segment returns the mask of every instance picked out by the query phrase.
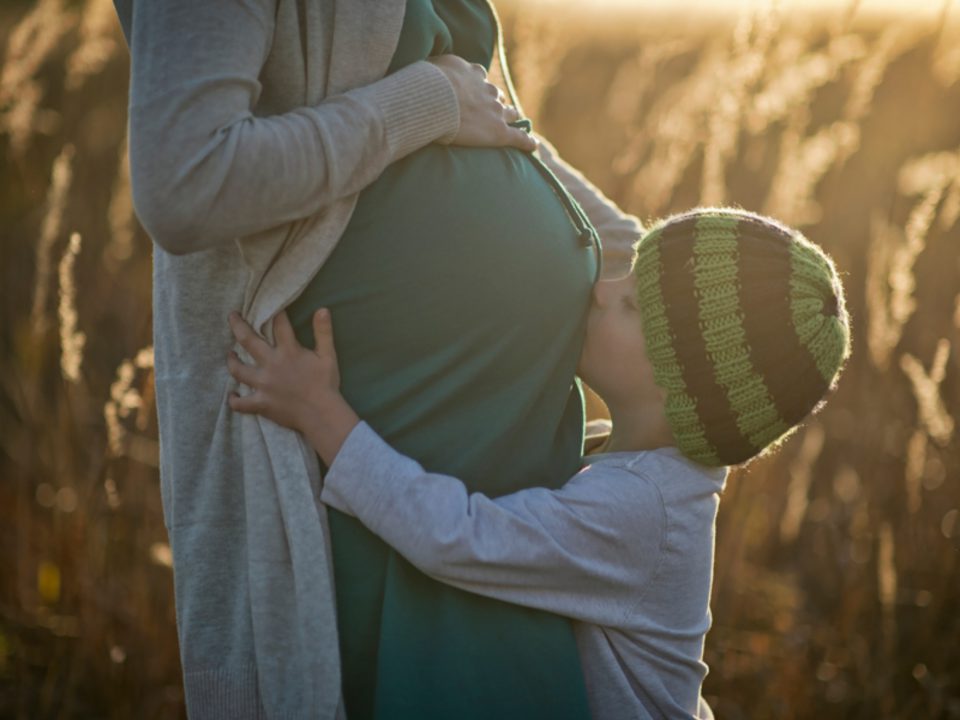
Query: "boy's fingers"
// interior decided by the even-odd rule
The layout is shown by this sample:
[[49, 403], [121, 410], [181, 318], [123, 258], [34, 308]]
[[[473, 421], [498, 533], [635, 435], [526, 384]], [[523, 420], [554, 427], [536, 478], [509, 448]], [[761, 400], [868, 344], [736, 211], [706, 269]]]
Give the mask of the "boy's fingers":
[[240, 382], [251, 387], [255, 387], [257, 380], [257, 369], [247, 365], [242, 362], [235, 352], [229, 351], [227, 358], [227, 366], [228, 370], [233, 377]]
[[332, 326], [332, 322], [329, 310], [322, 308], [313, 314], [313, 325], [315, 344], [315, 352], [318, 354], [335, 354], [333, 342]]
[[256, 393], [248, 396], [241, 396], [235, 393], [228, 395], [228, 403], [231, 409], [236, 412], [252, 414], [258, 413], [262, 409], [262, 405]]
[[257, 363], [263, 365], [267, 359], [272, 348], [264, 339], [260, 337], [248, 323], [238, 313], [234, 312], [228, 316], [228, 321], [235, 338], [242, 347], [247, 350]]
[[285, 311], [281, 310], [274, 318], [274, 334], [277, 345], [296, 345], [298, 344], [294, 330]]

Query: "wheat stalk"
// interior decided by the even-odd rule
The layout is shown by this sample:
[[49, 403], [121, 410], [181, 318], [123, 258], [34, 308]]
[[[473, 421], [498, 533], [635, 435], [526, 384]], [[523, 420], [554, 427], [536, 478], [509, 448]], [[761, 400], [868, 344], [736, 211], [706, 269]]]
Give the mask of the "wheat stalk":
[[[614, 171], [622, 175], [635, 173], [631, 181], [633, 193], [642, 199], [651, 212], [660, 212], [666, 207], [703, 142], [706, 120], [714, 105], [716, 89], [715, 76], [724, 72], [727, 62], [727, 52], [721, 41], [715, 41], [703, 51], [693, 72], [666, 92], [650, 111], [643, 129], [635, 134], [635, 138], [624, 150], [623, 160], [615, 165]], [[651, 147], [648, 159], [645, 150], [649, 143]]]
[[110, 229], [110, 241], [104, 251], [104, 260], [108, 267], [115, 270], [132, 256], [135, 219], [130, 180], [129, 158], [127, 140], [125, 136], [118, 154], [118, 165], [108, 211], [108, 217]]
[[922, 363], [911, 354], [903, 354], [900, 359], [900, 367], [910, 380], [917, 403], [920, 424], [929, 437], [942, 446], [946, 446], [951, 441], [955, 426], [954, 420], [945, 407], [940, 390], [946, 374], [946, 366], [951, 347], [949, 340], [943, 338], [939, 341], [929, 373], [925, 370]]
[[73, 383], [79, 382], [86, 338], [85, 334], [77, 329], [76, 290], [74, 279], [74, 264], [81, 247], [81, 237], [79, 233], [72, 233], [67, 248], [59, 264], [59, 273], [60, 295], [59, 310], [61, 353], [61, 370], [64, 378]]
[[900, 229], [887, 222], [875, 212], [871, 221], [870, 243], [866, 257], [865, 295], [868, 320], [867, 342], [871, 358], [876, 367], [883, 369], [887, 367], [892, 349], [900, 342], [901, 326], [892, 319], [888, 298], [889, 294], [888, 278], [893, 249], [902, 242]]
[[40, 111], [39, 106], [44, 93], [43, 83], [37, 77], [41, 68], [58, 47], [59, 42], [76, 24], [76, 14], [65, 11], [65, 0], [39, 0], [11, 31], [0, 76], [0, 131], [9, 135], [11, 153], [15, 158], [23, 156], [34, 133], [40, 132], [49, 134], [55, 131], [60, 116], [54, 111]]
[[855, 36], [834, 37], [823, 51], [811, 51], [807, 40], [801, 36], [784, 38], [771, 55], [767, 68], [767, 78], [761, 90], [754, 95], [747, 117], [747, 128], [754, 135], [762, 134], [772, 124], [785, 120], [798, 111], [808, 108], [816, 91], [835, 80], [841, 69], [866, 55], [866, 46], [862, 38]]
[[759, 21], [755, 15], [743, 15], [734, 32], [733, 57], [724, 73], [720, 76], [715, 105], [707, 120], [708, 137], [704, 147], [703, 171], [701, 177], [700, 203], [704, 205], [720, 205], [725, 203], [727, 192], [725, 174], [727, 164], [737, 151], [742, 117], [747, 107], [755, 85], [760, 79], [764, 71], [767, 53], [779, 27], [778, 14], [772, 9]]
[[644, 45], [629, 59], [624, 61], [618, 66], [608, 91], [605, 103], [605, 112], [610, 121], [623, 127], [631, 134], [637, 132], [640, 128], [638, 121], [645, 111], [648, 98], [653, 89], [657, 74], [665, 63], [690, 51], [693, 45], [690, 41], [682, 39], [671, 39], [662, 41], [654, 41]]
[[796, 458], [792, 461], [789, 467], [790, 482], [788, 486], [786, 505], [780, 519], [779, 532], [782, 543], [790, 543], [796, 539], [809, 503], [809, 492], [813, 477], [812, 469], [824, 446], [825, 434], [822, 424], [814, 422], [807, 426], [803, 434], [803, 440]]
[[47, 301], [51, 278], [51, 258], [53, 247], [62, 230], [63, 219], [72, 180], [72, 160], [75, 152], [72, 145], [66, 144], [52, 165], [51, 180], [46, 199], [46, 209], [36, 250], [36, 273], [34, 283], [34, 294], [31, 313], [31, 325], [36, 335], [43, 335], [48, 325], [48, 320], [46, 315]]
[[[814, 224], [820, 221], [822, 212], [815, 195], [816, 188], [828, 171], [836, 167], [841, 159], [850, 155], [859, 145], [859, 127], [854, 123], [837, 121], [808, 137], [802, 137], [802, 131], [792, 127], [784, 133], [778, 167], [771, 182], [771, 189], [764, 205], [764, 211], [790, 224], [799, 226]], [[805, 124], [805, 117], [798, 114], [798, 125]]]
[[537, 125], [540, 119], [544, 100], [559, 76], [560, 64], [556, 59], [561, 56], [564, 43], [569, 41], [564, 36], [561, 19], [555, 14], [526, 11], [517, 14], [513, 29], [515, 43], [510, 64], [511, 73], [522, 96], [523, 113]]
[[922, 498], [922, 482], [927, 459], [927, 451], [928, 437], [926, 433], [918, 429], [913, 432], [907, 444], [905, 469], [904, 473], [907, 496], [907, 508], [909, 513], [913, 514], [919, 510]]
[[888, 660], [892, 659], [894, 655], [896, 632], [896, 615], [895, 610], [898, 581], [898, 577], [895, 564], [895, 548], [893, 531], [889, 522], [885, 521], [880, 524], [878, 535], [877, 564], [877, 577], [878, 593], [883, 615], [883, 635], [884, 647]]
[[847, 121], [859, 121], [866, 117], [873, 104], [873, 100], [877, 89], [881, 84], [889, 67], [895, 59], [901, 55], [915, 43], [915, 32], [910, 32], [906, 25], [893, 25], [886, 28], [871, 51], [860, 64], [849, 93], [843, 116]]
[[[138, 351], [133, 360], [125, 360], [117, 368], [114, 380], [110, 388], [110, 397], [104, 405], [104, 417], [107, 429], [108, 449], [112, 456], [119, 457], [130, 451], [128, 434], [122, 421], [129, 417], [133, 411], [141, 409], [145, 405], [143, 395], [132, 386], [138, 370], [149, 370], [153, 368], [154, 359], [153, 346], [148, 346]], [[148, 461], [147, 464], [156, 464], [147, 460], [151, 457], [151, 448], [147, 448], [140, 444], [135, 451], [138, 460]], [[138, 425], [140, 420], [138, 415]]]
[[84, 8], [79, 25], [79, 42], [66, 62], [65, 87], [69, 90], [78, 90], [87, 78], [100, 73], [118, 48], [116, 37], [117, 20], [113, 4], [110, 0], [88, 0]]
[[873, 237], [867, 268], [867, 304], [869, 315], [868, 345], [874, 364], [880, 369], [886, 369], [891, 353], [900, 341], [904, 327], [917, 308], [914, 293], [916, 282], [913, 270], [916, 260], [926, 247], [926, 236], [936, 216], [936, 210], [944, 192], [943, 182], [932, 186], [910, 214], [903, 235], [903, 242], [896, 241], [892, 232], [882, 229], [882, 224], [875, 220]]
[[943, 25], [937, 45], [934, 51], [934, 55], [931, 67], [933, 76], [941, 85], [944, 89], [948, 89], [956, 83], [960, 78], [960, 33], [955, 25], [949, 33]]

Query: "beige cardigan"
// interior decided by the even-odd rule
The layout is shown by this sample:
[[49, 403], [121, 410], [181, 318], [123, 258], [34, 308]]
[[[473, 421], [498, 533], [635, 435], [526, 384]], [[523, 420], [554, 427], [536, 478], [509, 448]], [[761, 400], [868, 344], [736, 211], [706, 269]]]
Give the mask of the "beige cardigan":
[[[195, 718], [328, 718], [343, 717], [335, 610], [325, 509], [319, 502], [320, 478], [316, 456], [299, 435], [258, 417], [230, 413], [224, 399], [236, 386], [225, 369], [225, 354], [234, 345], [225, 318], [236, 308], [269, 339], [269, 319], [295, 298], [326, 260], [350, 219], [359, 191], [376, 179], [388, 164], [431, 142], [452, 137], [460, 124], [456, 97], [444, 74], [428, 62], [418, 62], [384, 79], [399, 37], [406, 2], [397, 0], [114, 0], [131, 53], [129, 120], [131, 174], [135, 212], [155, 243], [153, 302], [156, 383], [160, 433], [162, 502], [173, 553], [178, 630], [188, 713]], [[544, 146], [542, 156], [587, 212], [605, 244], [605, 263], [622, 266], [641, 228]]]

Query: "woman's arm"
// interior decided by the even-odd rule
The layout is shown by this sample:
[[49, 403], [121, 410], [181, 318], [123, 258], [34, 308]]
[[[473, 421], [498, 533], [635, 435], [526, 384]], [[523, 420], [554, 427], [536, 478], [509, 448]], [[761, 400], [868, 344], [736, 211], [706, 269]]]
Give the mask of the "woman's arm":
[[[314, 214], [323, 207], [370, 184], [389, 163], [435, 140], [455, 141], [469, 128], [460, 122], [462, 113], [472, 123], [485, 117], [471, 106], [492, 103], [485, 80], [464, 61], [445, 65], [420, 61], [369, 85], [323, 99], [319, 104], [267, 117], [252, 114], [264, 88], [258, 79], [274, 38], [276, 3], [269, 0], [114, 0], [131, 53], [129, 124], [132, 193], [137, 214], [152, 239], [169, 252], [181, 254], [202, 250]], [[532, 141], [509, 129], [501, 117], [499, 125], [480, 137], [479, 144], [520, 144], [532, 150]]]

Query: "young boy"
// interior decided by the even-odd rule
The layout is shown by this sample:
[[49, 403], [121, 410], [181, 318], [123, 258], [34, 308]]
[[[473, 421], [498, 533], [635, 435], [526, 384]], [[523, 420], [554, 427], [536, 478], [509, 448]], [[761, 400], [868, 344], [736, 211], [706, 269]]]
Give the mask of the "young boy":
[[456, 478], [427, 472], [416, 462], [396, 452], [358, 418], [341, 394], [329, 312], [314, 315], [315, 351], [300, 347], [283, 313], [276, 318], [277, 348], [271, 347], [237, 316], [230, 316], [235, 336], [260, 367], [245, 366], [233, 352], [228, 361], [232, 376], [255, 391], [229, 399], [234, 411], [258, 413], [303, 433], [329, 468], [320, 499], [329, 505], [354, 516], [427, 575], [471, 592], [572, 617], [594, 718], [713, 717], [700, 691], [707, 668], [702, 659], [705, 635], [709, 628], [715, 520], [728, 466], [744, 463], [772, 447], [823, 401], [849, 353], [849, 326], [840, 282], [829, 258], [797, 232], [761, 216], [734, 209], [701, 209], [669, 218], [652, 228], [637, 244], [632, 273], [623, 278], [596, 284], [578, 374], [607, 402], [613, 430], [601, 449], [559, 490], [535, 488], [496, 498], [470, 493]]

